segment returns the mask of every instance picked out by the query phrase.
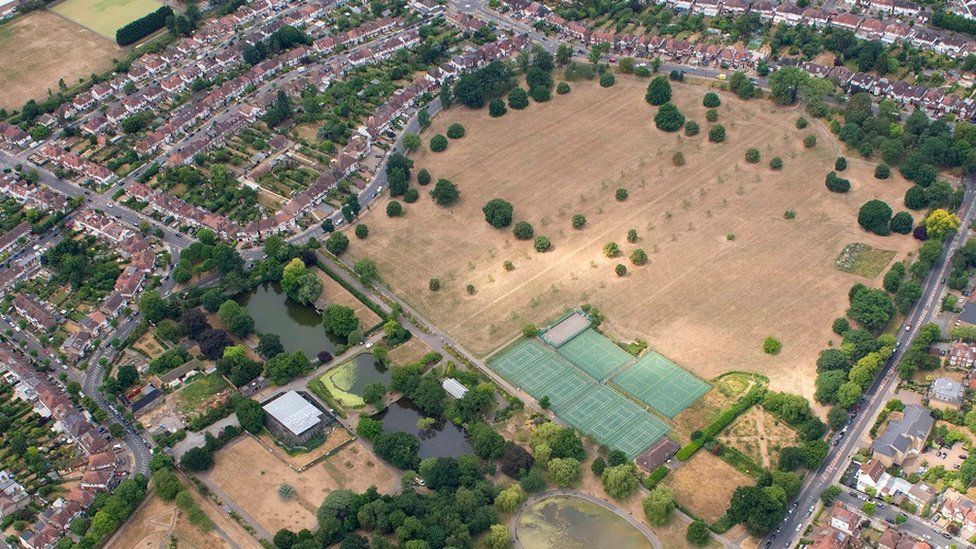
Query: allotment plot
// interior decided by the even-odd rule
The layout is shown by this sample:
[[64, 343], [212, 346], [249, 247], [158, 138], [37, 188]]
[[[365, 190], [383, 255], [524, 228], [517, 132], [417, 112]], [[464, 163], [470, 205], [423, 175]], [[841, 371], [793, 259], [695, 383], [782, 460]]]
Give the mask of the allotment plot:
[[613, 377], [613, 383], [642, 402], [652, 407], [668, 417], [673, 418], [709, 390], [710, 385], [678, 366], [661, 355], [651, 351], [626, 370]]
[[597, 380], [603, 380], [612, 373], [632, 360], [632, 356], [627, 353], [607, 338], [590, 328], [572, 338], [557, 349], [559, 354]]

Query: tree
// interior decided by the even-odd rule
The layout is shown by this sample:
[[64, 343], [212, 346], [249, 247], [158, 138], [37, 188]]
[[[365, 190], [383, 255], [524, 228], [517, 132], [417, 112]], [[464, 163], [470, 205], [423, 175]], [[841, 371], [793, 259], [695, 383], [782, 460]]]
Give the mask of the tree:
[[571, 220], [571, 224], [574, 229], [582, 229], [586, 224], [586, 218], [582, 213], [573, 215]]
[[940, 208], [932, 211], [926, 218], [924, 222], [927, 235], [931, 239], [941, 240], [946, 237], [949, 233], [957, 230], [961, 223], [959, 218], [954, 214], [944, 209]]
[[639, 248], [637, 248], [631, 253], [630, 257], [630, 261], [635, 265], [639, 266], [646, 265], [648, 261], [647, 255], [645, 251]]
[[559, 82], [556, 88], [556, 92], [561, 95], [564, 95], [570, 93], [571, 89], [569, 84], [566, 82]]
[[829, 370], [821, 372], [817, 377], [815, 382], [816, 388], [814, 399], [821, 404], [830, 404], [836, 401], [836, 394], [840, 386], [847, 381], [847, 372], [842, 369], [837, 370]]
[[575, 485], [578, 481], [580, 476], [580, 465], [579, 461], [573, 458], [553, 458], [548, 461], [547, 468], [548, 472], [554, 484], [562, 488], [568, 488]]
[[[322, 292], [322, 282], [305, 264], [300, 258], [294, 258], [284, 267], [281, 282], [282, 288], [288, 297], [297, 303], [306, 305], [314, 302]], [[336, 232], [331, 234], [326, 244], [326, 248], [331, 252], [338, 255], [343, 251], [348, 244], [348, 239], [344, 234]], [[334, 242], [330, 247], [329, 242]]]
[[618, 499], [626, 498], [637, 490], [639, 486], [636, 468], [633, 463], [626, 463], [615, 466], [606, 468], [601, 475], [604, 489], [607, 494], [613, 498]]
[[151, 290], [144, 294], [139, 303], [139, 312], [147, 322], [153, 324], [157, 323], [167, 316], [168, 312], [168, 307], [166, 302], [162, 298], [157, 290]]
[[367, 440], [374, 441], [383, 433], [382, 421], [365, 415], [361, 415], [356, 428], [357, 435]]
[[446, 132], [447, 137], [451, 139], [458, 139], [462, 138], [465, 134], [465, 128], [461, 124], [457, 123], [452, 123], [448, 128]]
[[477, 422], [469, 425], [467, 430], [472, 442], [476, 455], [480, 458], [486, 460], [497, 459], [501, 457], [505, 449], [505, 439], [493, 429], [483, 422]]
[[717, 109], [708, 109], [706, 112], [706, 119], [709, 123], [713, 123], [717, 121], [719, 114]]
[[611, 241], [604, 245], [603, 250], [604, 255], [609, 258], [613, 258], [620, 254], [620, 248], [615, 242]]
[[847, 159], [842, 156], [836, 159], [834, 169], [837, 171], [844, 171], [847, 167]]
[[402, 215], [403, 211], [402, 205], [396, 200], [391, 200], [387, 205], [386, 210], [386, 214], [390, 217], [398, 217]]
[[783, 160], [779, 157], [774, 157], [769, 164], [770, 168], [777, 171], [782, 169], [783, 165]]
[[496, 198], [489, 201], [482, 209], [486, 220], [493, 228], [500, 229], [511, 225], [513, 214], [513, 207], [511, 203], [500, 198]]
[[430, 194], [436, 204], [447, 207], [454, 205], [459, 198], [460, 193], [456, 186], [449, 180], [442, 178], [438, 180]]
[[747, 163], [752, 163], [754, 164], [760, 162], [760, 151], [755, 148], [748, 148], [745, 154], [745, 159]]
[[534, 230], [531, 224], [525, 221], [521, 221], [516, 223], [513, 229], [513, 233], [516, 238], [520, 240], [526, 240], [531, 239], [534, 235]]
[[351, 333], [359, 329], [359, 321], [352, 308], [334, 303], [330, 303], [323, 311], [323, 320], [325, 331], [342, 340], [346, 340]]
[[749, 99], [755, 96], [757, 92], [755, 86], [749, 78], [745, 74], [740, 71], [734, 71], [729, 78], [729, 89], [741, 99]]
[[374, 280], [378, 278], [378, 271], [375, 262], [364, 257], [363, 259], [357, 260], [353, 267], [354, 272], [359, 276], [360, 280], [364, 285], [369, 286], [372, 282]]
[[672, 103], [668, 102], [662, 104], [654, 118], [655, 124], [658, 129], [668, 132], [675, 132], [682, 128], [685, 122], [685, 117]]
[[269, 333], [259, 334], [259, 342], [256, 349], [257, 353], [266, 359], [270, 358], [284, 351], [278, 335]]
[[726, 137], [726, 132], [724, 126], [720, 124], [716, 124], [710, 128], [708, 135], [709, 141], [715, 143], [720, 143], [725, 141]]
[[404, 470], [415, 469], [419, 462], [418, 452], [419, 448], [419, 440], [416, 436], [403, 432], [383, 433], [375, 439], [374, 449], [379, 456], [393, 465]]
[[515, 484], [499, 492], [494, 501], [495, 508], [502, 513], [510, 513], [516, 510], [524, 499], [524, 494], [519, 484]]
[[783, 105], [787, 105], [795, 103], [799, 96], [800, 88], [810, 79], [809, 75], [800, 69], [795, 67], [783, 67], [769, 76], [767, 81], [770, 87], [771, 92], [771, 96], [774, 102]]
[[[685, 136], [694, 136], [698, 134], [700, 130], [700, 126], [697, 122], [689, 120], [684, 124], [685, 132]], [[680, 150], [679, 153], [675, 153], [680, 155]]]
[[803, 137], [803, 143], [805, 148], [812, 148], [817, 144], [817, 139], [815, 135], [811, 134]]
[[878, 179], [888, 179], [890, 175], [890, 169], [887, 165], [882, 163], [877, 165], [874, 171], [874, 177]]
[[833, 171], [826, 176], [825, 183], [826, 187], [832, 192], [841, 193], [847, 193], [850, 189], [850, 183], [847, 179], [841, 178]]
[[719, 107], [721, 103], [720, 99], [716, 93], [712, 92], [707, 92], [703, 98], [703, 106], [711, 108]]
[[254, 320], [236, 301], [230, 300], [226, 300], [221, 306], [218, 311], [218, 316], [224, 326], [232, 333], [239, 338], [244, 338], [252, 332], [254, 327]]
[[488, 533], [484, 537], [483, 541], [486, 548], [489, 549], [508, 549], [511, 545], [510, 533], [507, 526], [499, 524], [494, 524], [490, 526]]
[[766, 337], [763, 343], [763, 350], [766, 354], [777, 355], [780, 351], [783, 345], [778, 340], [772, 337]]
[[183, 454], [180, 460], [180, 465], [185, 469], [192, 472], [202, 472], [210, 469], [213, 464], [213, 453], [202, 447], [194, 447]]
[[265, 413], [260, 403], [250, 398], [240, 398], [234, 405], [235, 414], [242, 428], [253, 434], [258, 434], [263, 430], [265, 418]]
[[529, 104], [529, 100], [527, 92], [523, 88], [517, 87], [511, 90], [508, 95], [508, 107], [517, 110], [525, 109]]
[[489, 116], [493, 118], [497, 118], [502, 116], [507, 113], [507, 109], [503, 100], [499, 98], [494, 98], [489, 103]]
[[892, 232], [903, 234], [910, 234], [912, 231], [914, 221], [910, 213], [903, 211], [894, 215], [891, 220], [889, 227]]
[[710, 532], [706, 523], [698, 519], [694, 519], [688, 526], [686, 532], [686, 540], [693, 545], [704, 546], [710, 541]]
[[227, 332], [219, 329], [208, 329], [200, 334], [197, 340], [204, 357], [211, 360], [215, 360], [221, 357], [225, 348], [231, 344], [232, 342]]
[[420, 148], [422, 144], [421, 139], [417, 134], [411, 133], [405, 133], [403, 137], [403, 142], [404, 146], [407, 150], [411, 152], [415, 151]]
[[432, 152], [441, 152], [447, 149], [448, 143], [447, 138], [441, 134], [437, 134], [431, 138], [429, 143], [429, 147]]
[[658, 486], [653, 489], [648, 496], [643, 499], [642, 504], [646, 518], [649, 524], [654, 527], [663, 527], [668, 525], [671, 521], [676, 506], [673, 493], [668, 487]]
[[503, 473], [511, 478], [516, 479], [520, 478], [532, 468], [535, 460], [530, 453], [520, 446], [510, 441], [506, 441], [502, 454], [500, 466]]
[[533, 246], [536, 251], [541, 253], [547, 251], [551, 248], [551, 241], [545, 236], [537, 236], [534, 241]]
[[656, 76], [649, 84], [645, 95], [645, 99], [650, 105], [660, 106], [666, 104], [671, 100], [672, 92], [670, 82], [663, 76]]
[[858, 216], [858, 223], [865, 229], [876, 234], [883, 235], [889, 235], [892, 212], [890, 206], [886, 203], [880, 200], [875, 199], [867, 202], [860, 208]]
[[610, 72], [606, 72], [601, 75], [599, 81], [599, 85], [604, 88], [608, 88], [613, 86], [615, 82], [615, 76]]

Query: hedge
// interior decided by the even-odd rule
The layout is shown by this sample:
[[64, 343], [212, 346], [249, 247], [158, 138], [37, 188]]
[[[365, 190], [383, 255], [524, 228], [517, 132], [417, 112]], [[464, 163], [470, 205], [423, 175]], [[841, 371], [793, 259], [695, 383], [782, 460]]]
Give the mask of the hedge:
[[676, 454], [677, 459], [685, 461], [691, 457], [702, 445], [706, 441], [714, 437], [730, 424], [741, 414], [761, 400], [767, 390], [761, 385], [756, 385], [745, 395], [737, 400], [730, 408], [726, 410], [702, 431], [702, 436], [696, 441], [692, 441], [680, 449]]
[[134, 43], [164, 27], [168, 18], [174, 15], [172, 8], [168, 6], [163, 6], [153, 12], [131, 22], [120, 28], [116, 32], [116, 41], [119, 46], [126, 46]]
[[645, 478], [644, 482], [644, 486], [649, 490], [653, 489], [669, 472], [669, 470], [666, 466], [662, 465], [658, 467], [658, 468], [651, 472], [649, 476]]

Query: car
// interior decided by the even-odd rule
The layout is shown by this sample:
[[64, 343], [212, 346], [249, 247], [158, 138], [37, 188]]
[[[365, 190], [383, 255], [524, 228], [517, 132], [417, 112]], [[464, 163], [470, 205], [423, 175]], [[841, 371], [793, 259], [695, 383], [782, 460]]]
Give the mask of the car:
[[943, 532], [942, 535], [945, 539], [952, 539], [952, 537], [949, 533], [945, 532]]
[[795, 531], [798, 533], [800, 532], [803, 527], [803, 524], [799, 524], [796, 529]]
[[906, 324], [905, 329], [904, 331], [909, 332], [911, 330], [912, 326], [910, 323], [908, 324]]

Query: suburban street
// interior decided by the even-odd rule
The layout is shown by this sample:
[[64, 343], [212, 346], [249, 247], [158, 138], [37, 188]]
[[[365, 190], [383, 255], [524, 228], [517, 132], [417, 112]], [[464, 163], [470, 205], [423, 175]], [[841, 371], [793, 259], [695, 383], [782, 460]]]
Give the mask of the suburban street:
[[[901, 514], [907, 518], [906, 522], [897, 525], [898, 530], [920, 539], [931, 540], [930, 543], [937, 545], [944, 543], [959, 543], [966, 546], [965, 540], [947, 540], [943, 534], [943, 531], [932, 526], [915, 516], [904, 513], [895, 506], [883, 504], [877, 506], [873, 516], [878, 522], [882, 521], [892, 525], [896, 525], [896, 517]], [[859, 510], [864, 501], [852, 495], [846, 490], [837, 499], [854, 510]]]
[[976, 194], [976, 185], [971, 177], [966, 183], [966, 193], [960, 209], [961, 230], [949, 239], [942, 256], [924, 282], [922, 297], [906, 318], [905, 325], [909, 330], [899, 329], [897, 336], [898, 345], [873, 384], [865, 393], [862, 407], [851, 423], [846, 434], [837, 445], [832, 448], [820, 469], [810, 476], [780, 528], [760, 546], [783, 548], [791, 547], [799, 538], [809, 519], [808, 510], [819, 504], [819, 498], [824, 489], [833, 484], [846, 468], [857, 448], [869, 444], [867, 434], [878, 412], [892, 396], [893, 389], [898, 385], [897, 366], [921, 326], [938, 313], [940, 296], [944, 287], [943, 281], [948, 275], [953, 254], [966, 240], [973, 217]]

